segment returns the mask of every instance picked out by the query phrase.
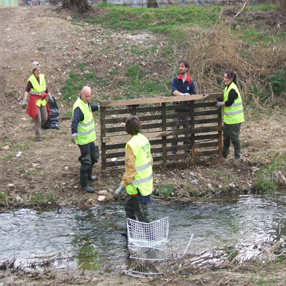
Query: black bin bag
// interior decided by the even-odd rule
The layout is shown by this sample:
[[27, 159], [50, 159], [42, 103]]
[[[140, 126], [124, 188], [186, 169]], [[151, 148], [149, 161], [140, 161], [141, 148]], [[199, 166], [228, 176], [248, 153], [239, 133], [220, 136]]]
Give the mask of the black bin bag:
[[48, 119], [44, 124], [42, 127], [45, 129], [59, 129], [59, 123], [58, 119], [59, 113], [58, 107], [56, 101], [56, 100], [53, 96], [53, 102], [49, 100], [48, 99], [48, 103], [50, 108], [50, 113]]

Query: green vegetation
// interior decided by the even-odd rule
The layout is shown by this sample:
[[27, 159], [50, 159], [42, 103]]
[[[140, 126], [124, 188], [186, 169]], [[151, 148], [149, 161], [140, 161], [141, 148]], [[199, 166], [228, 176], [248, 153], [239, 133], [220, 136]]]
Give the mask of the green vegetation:
[[173, 184], [170, 184], [166, 185], [158, 185], [158, 192], [160, 196], [167, 198], [169, 198], [170, 194], [174, 191], [174, 186]]
[[[252, 103], [254, 96], [260, 98], [263, 103], [272, 96], [279, 97], [285, 94], [285, 85], [286, 81], [284, 64], [286, 60], [285, 45], [285, 33], [283, 29], [276, 29], [267, 23], [259, 25], [259, 19], [252, 25], [252, 13], [278, 10], [276, 5], [260, 5], [256, 7], [246, 7], [238, 21], [229, 23], [227, 19], [233, 11], [233, 7], [219, 6], [208, 7], [191, 5], [182, 7], [176, 6], [161, 8], [134, 8], [116, 5], [110, 5], [104, 2], [96, 6], [106, 11], [101, 16], [94, 19], [83, 19], [88, 23], [96, 23], [116, 31], [131, 33], [146, 31], [156, 33], [162, 33], [169, 38], [169, 44], [162, 47], [155, 45], [148, 48], [138, 45], [123, 43], [125, 50], [137, 57], [145, 57], [151, 54], [158, 54], [158, 58], [175, 62], [178, 56], [174, 51], [183, 46], [186, 54], [190, 51], [189, 58], [192, 72], [195, 76], [197, 86], [200, 86], [200, 93], [221, 90], [223, 70], [232, 69], [236, 71], [239, 77], [241, 92], [243, 94], [245, 103]], [[122, 87], [123, 98], [128, 99], [152, 95], [168, 96], [171, 77], [169, 73], [167, 77], [155, 78], [146, 67], [137, 63], [126, 68], [127, 80], [122, 81], [117, 85]], [[87, 80], [87, 84], [92, 85], [97, 82], [80, 75], [70, 74], [71, 81], [64, 87], [64, 99], [72, 98], [71, 92], [82, 87], [82, 82]], [[102, 43], [102, 52], [110, 50], [112, 39], [107, 37]], [[84, 63], [78, 63], [77, 67], [82, 71], [87, 67]], [[109, 75], [117, 75], [118, 70], [109, 70]], [[72, 20], [76, 24], [81, 24], [81, 20]], [[112, 81], [104, 84], [111, 87]], [[93, 40], [89, 44], [95, 44]], [[104, 55], [108, 59], [109, 55]]]
[[284, 152], [283, 153], [278, 155], [278, 154], [271, 153], [269, 157], [272, 159], [268, 159], [270, 163], [266, 164], [260, 166], [259, 170], [256, 174], [254, 189], [257, 191], [270, 192], [274, 192], [281, 183], [285, 184], [285, 178], [283, 174], [286, 170], [285, 166], [286, 156]]
[[5, 193], [1, 192], [0, 195], [0, 201], [3, 200], [5, 200], [7, 196]]
[[[82, 87], [88, 84], [92, 87], [95, 86], [98, 81], [98, 80], [94, 71], [90, 69], [81, 75], [76, 73], [72, 70], [69, 74], [69, 78], [63, 88], [63, 99], [69, 102], [74, 102], [78, 96], [79, 92], [81, 91]], [[82, 70], [86, 67], [87, 63], [78, 63], [78, 67]]]
[[46, 203], [51, 202], [56, 200], [56, 199], [53, 194], [45, 194], [43, 190], [39, 191], [41, 192], [35, 192], [30, 194], [29, 201], [29, 203]]
[[4, 162], [5, 161], [8, 161], [14, 157], [16, 156], [12, 154], [8, 154], [7, 156], [3, 157]]

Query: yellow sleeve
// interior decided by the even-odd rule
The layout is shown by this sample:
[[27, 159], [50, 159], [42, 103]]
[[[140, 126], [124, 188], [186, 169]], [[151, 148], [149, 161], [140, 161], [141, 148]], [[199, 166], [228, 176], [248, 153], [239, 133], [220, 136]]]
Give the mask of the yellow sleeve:
[[125, 155], [125, 165], [126, 169], [124, 174], [122, 180], [121, 184], [125, 187], [130, 184], [131, 184], [134, 177], [135, 177], [136, 171], [135, 161], [135, 157], [134, 153], [132, 149], [128, 144], [127, 147]]

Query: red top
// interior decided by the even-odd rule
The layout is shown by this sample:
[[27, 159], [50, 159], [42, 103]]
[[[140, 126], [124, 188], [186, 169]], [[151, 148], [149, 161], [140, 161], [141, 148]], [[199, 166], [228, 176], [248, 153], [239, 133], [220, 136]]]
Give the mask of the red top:
[[[30, 97], [28, 102], [27, 111], [26, 109], [27, 114], [33, 118], [34, 121], [38, 113], [38, 111], [36, 103], [37, 99], [41, 98], [46, 100], [47, 102], [46, 98], [47, 94], [45, 93], [44, 92], [41, 96], [30, 94]], [[48, 117], [49, 115], [50, 109], [48, 103], [46, 105], [47, 111]]]

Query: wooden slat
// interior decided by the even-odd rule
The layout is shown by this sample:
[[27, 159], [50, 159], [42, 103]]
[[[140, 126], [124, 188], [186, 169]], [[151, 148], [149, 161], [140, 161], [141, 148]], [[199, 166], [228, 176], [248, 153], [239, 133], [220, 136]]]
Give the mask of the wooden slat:
[[125, 157], [125, 150], [124, 152], [120, 152], [108, 153], [106, 154], [106, 158], [118, 158], [116, 159], [120, 158]]
[[[167, 150], [166, 152], [167, 141], [166, 136], [163, 136], [162, 139], [162, 147], [163, 153], [162, 151], [163, 164], [166, 164], [167, 160], [166, 162]], [[166, 131], [166, 103], [162, 103], [162, 131]]]
[[[110, 118], [105, 120], [106, 125], [107, 124], [114, 123], [125, 123], [127, 118], [129, 117], [120, 117], [118, 118]], [[141, 122], [143, 122], [149, 120], [158, 120], [162, 118], [162, 115], [150, 115], [146, 116], [138, 116]]]
[[208, 94], [200, 95], [180, 96], [167, 97], [153, 98], [144, 98], [125, 100], [121, 100], [105, 101], [101, 101], [100, 104], [101, 107], [120, 106], [124, 106], [146, 104], [154, 104], [159, 103], [159, 104], [163, 103], [181, 101], [186, 101], [205, 100], [214, 99], [222, 97], [222, 93], [210, 93]]
[[215, 109], [213, 109], [211, 110], [195, 111], [194, 114], [195, 118], [197, 116], [212, 115], [217, 115], [217, 110]]
[[[177, 169], [188, 168], [192, 166], [199, 165], [197, 166], [204, 165], [210, 165], [219, 163], [224, 161], [224, 158], [208, 158], [210, 159], [198, 160], [192, 160], [181, 162], [175, 161], [177, 162], [170, 162], [164, 165], [158, 164], [154, 164], [153, 166], [153, 170], [171, 170], [177, 168]], [[119, 167], [115, 169], [110, 169], [105, 171], [106, 176], [111, 175], [123, 174], [125, 170], [124, 166], [121, 168]], [[156, 162], [155, 159], [154, 162]]]
[[[106, 150], [110, 150], [117, 149], [125, 148], [126, 143], [122, 143], [120, 144], [106, 145]], [[130, 139], [130, 136], [129, 137]]]
[[218, 154], [218, 150], [209, 150], [205, 151], [200, 151], [196, 152], [196, 157], [204, 156], [208, 156]]
[[[102, 107], [100, 109], [100, 118], [101, 134], [101, 138], [102, 138], [106, 135], [105, 132], [105, 114], [106, 108]], [[105, 144], [106, 144], [102, 139], [101, 141], [101, 169], [104, 170], [106, 169], [106, 153]]]
[[106, 167], [122, 166], [124, 165], [125, 167], [125, 161], [119, 160], [120, 161], [110, 162], [106, 162]]
[[215, 108], [216, 101], [211, 101], [209, 102], [195, 102], [195, 108], [201, 108], [210, 107]]
[[[222, 136], [222, 132], [221, 129], [218, 133], [218, 154], [220, 158], [224, 155], [222, 155], [223, 141]], [[218, 109], [218, 126], [221, 127], [222, 125], [222, 111], [221, 113], [222, 107], [221, 107], [219, 108]]]
[[[191, 134], [208, 132], [219, 131], [223, 130], [223, 126], [213, 126], [209, 127], [202, 127], [190, 129], [181, 129], [174, 131], [162, 131], [146, 133], [141, 133], [149, 139], [154, 139], [158, 137], [159, 137], [184, 134]], [[108, 142], [109, 144], [127, 142], [130, 137], [130, 135], [121, 135], [117, 136], [110, 136], [102, 137], [102, 141], [104, 142]]]
[[200, 148], [215, 147], [217, 147], [218, 143], [217, 141], [215, 142], [210, 142], [200, 143], [196, 143], [194, 144], [194, 148], [197, 148], [195, 149]]
[[177, 169], [188, 168], [195, 165], [209, 165], [218, 163], [224, 161], [224, 159], [222, 158], [208, 158], [210, 159], [200, 160], [196, 160], [191, 161], [167, 163], [167, 164], [163, 166], [161, 165], [155, 165], [153, 166], [153, 170], [158, 170], [162, 169], [169, 170], [177, 168]]
[[197, 124], [206, 124], [213, 123], [217, 123], [218, 119], [216, 118], [205, 118], [207, 119], [202, 119], [194, 120], [194, 124], [196, 125]]

